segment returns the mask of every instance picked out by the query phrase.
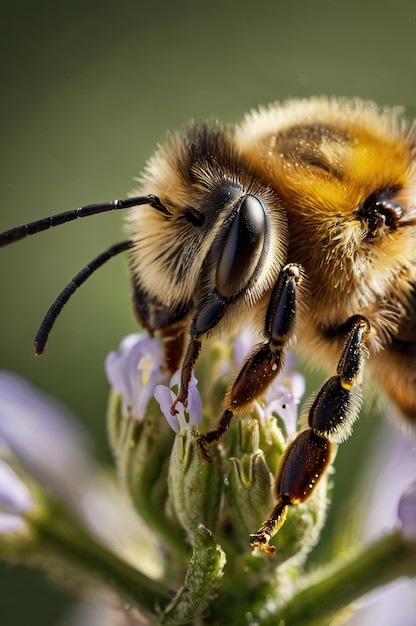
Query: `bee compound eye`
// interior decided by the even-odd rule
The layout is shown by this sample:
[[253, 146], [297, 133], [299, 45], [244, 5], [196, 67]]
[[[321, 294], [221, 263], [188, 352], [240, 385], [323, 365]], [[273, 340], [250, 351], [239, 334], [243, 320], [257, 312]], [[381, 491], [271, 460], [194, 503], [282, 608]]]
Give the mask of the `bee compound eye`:
[[220, 294], [226, 297], [232, 297], [247, 285], [257, 267], [263, 251], [266, 237], [266, 217], [264, 207], [258, 198], [252, 195], [247, 195], [242, 198], [233, 218], [227, 234], [224, 246], [221, 252], [216, 271], [216, 285]]

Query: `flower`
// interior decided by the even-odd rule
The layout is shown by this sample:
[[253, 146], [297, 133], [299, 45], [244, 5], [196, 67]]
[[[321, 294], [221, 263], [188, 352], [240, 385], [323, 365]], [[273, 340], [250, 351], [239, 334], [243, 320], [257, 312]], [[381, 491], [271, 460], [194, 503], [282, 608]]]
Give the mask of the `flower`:
[[399, 501], [398, 508], [398, 516], [401, 523], [401, 529], [402, 535], [406, 541], [416, 542], [416, 481], [413, 481], [402, 495]]
[[249, 329], [243, 328], [237, 335], [234, 340], [232, 345], [232, 349], [233, 361], [240, 367], [251, 351], [256, 343], [256, 335]]
[[404, 500], [400, 503], [409, 486], [416, 475], [416, 448], [414, 440], [406, 433], [390, 420], [384, 418], [381, 423], [374, 437], [374, 448], [376, 452], [369, 460], [367, 480], [363, 492], [357, 496], [365, 505], [362, 510], [363, 515], [362, 524], [362, 532], [366, 540], [372, 540], [388, 529], [396, 528], [400, 521], [400, 516], [408, 510]]
[[31, 510], [35, 503], [31, 493], [24, 483], [7, 463], [0, 459], [0, 533], [13, 533], [25, 530], [27, 527], [26, 523], [21, 516]]
[[[395, 530], [399, 524], [403, 540], [413, 542], [416, 536], [416, 482], [409, 484], [409, 477], [416, 476], [416, 450], [414, 440], [389, 420], [383, 418], [374, 439], [375, 454], [369, 459], [365, 477], [365, 483], [355, 495], [359, 502], [366, 504], [358, 509], [362, 516], [359, 540], [374, 541]], [[415, 609], [414, 598], [414, 582], [404, 577], [378, 589], [374, 590], [361, 599], [357, 612], [346, 622], [346, 626], [368, 626], [375, 624], [386, 626], [393, 623], [398, 626], [406, 626], [413, 622], [410, 616]]]
[[[86, 528], [127, 561], [134, 564], [141, 570], [153, 575], [160, 575], [161, 567], [153, 534], [144, 527], [125, 496], [116, 486], [115, 481], [98, 467], [90, 453], [86, 434], [68, 409], [15, 374], [0, 370], [0, 439], [3, 455], [12, 456], [41, 490], [64, 504]], [[15, 532], [28, 527], [22, 516], [33, 508], [35, 501], [27, 486], [6, 462], [0, 459], [0, 507], [5, 511], [0, 513], [0, 532]], [[151, 558], [145, 559], [151, 553]]]
[[149, 337], [146, 333], [137, 333], [126, 336], [120, 344], [118, 350], [109, 353], [105, 362], [105, 369], [108, 380], [113, 388], [121, 395], [123, 402], [123, 411], [125, 416], [131, 416], [140, 421], [144, 416], [149, 402], [152, 398], [156, 385], [167, 382], [167, 372], [163, 370], [163, 348], [159, 339]]
[[5, 448], [17, 458], [27, 472], [33, 476], [41, 485], [59, 497], [75, 505], [80, 502], [83, 487], [87, 484], [91, 469], [88, 452], [88, 446], [86, 434], [69, 410], [52, 398], [35, 388], [26, 381], [11, 372], [0, 371], [0, 440]]
[[30, 510], [34, 504], [34, 500], [29, 490], [10, 466], [1, 459], [0, 460], [0, 504], [2, 509], [4, 508], [15, 514], [23, 514]]
[[298, 421], [298, 409], [301, 399], [305, 392], [306, 385], [304, 376], [295, 370], [296, 363], [293, 353], [288, 353], [283, 370], [269, 390], [266, 398], [265, 415], [277, 414], [283, 421], [288, 439], [292, 438], [295, 434]]
[[13, 533], [18, 533], [27, 530], [27, 526], [24, 520], [20, 516], [11, 514], [0, 514], [0, 534]]
[[202, 421], [203, 416], [202, 403], [197, 387], [197, 381], [193, 373], [188, 388], [188, 400], [186, 409], [180, 402], [176, 407], [177, 414], [173, 416], [171, 412], [172, 403], [176, 400], [177, 395], [173, 390], [174, 387], [179, 387], [181, 372], [177, 371], [172, 377], [168, 386], [162, 385], [157, 385], [154, 391], [154, 396], [158, 403], [162, 412], [170, 426], [177, 434], [183, 429], [195, 425], [199, 425]]

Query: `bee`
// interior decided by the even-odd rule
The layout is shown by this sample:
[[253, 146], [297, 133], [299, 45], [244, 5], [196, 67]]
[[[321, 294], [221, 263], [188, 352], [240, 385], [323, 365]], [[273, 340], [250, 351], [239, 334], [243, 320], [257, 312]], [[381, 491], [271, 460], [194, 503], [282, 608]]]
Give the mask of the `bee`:
[[181, 371], [180, 391], [171, 409], [174, 415], [178, 403], [187, 404], [188, 385], [204, 341], [210, 337], [227, 336], [241, 326], [254, 325], [260, 338], [226, 393], [223, 412], [216, 428], [198, 436], [198, 447], [203, 460], [210, 462], [209, 446], [223, 437], [234, 415], [248, 410], [264, 393], [282, 369], [286, 350], [295, 346], [305, 360], [334, 372], [304, 408], [305, 427], [289, 444], [280, 463], [275, 484], [276, 506], [257, 532], [251, 536], [251, 546], [266, 553], [275, 551], [268, 543], [284, 521], [288, 507], [308, 499], [328, 466], [334, 446], [349, 437], [362, 403], [361, 385], [365, 371], [411, 424], [416, 422], [416, 132], [397, 108], [379, 109], [370, 101], [317, 97], [305, 100], [293, 100], [252, 111], [238, 126], [224, 126], [216, 122], [193, 122], [168, 138], [149, 161], [132, 198], [85, 206], [1, 233], [0, 246], [80, 217], [118, 209], [127, 209], [126, 228], [129, 238], [113, 246], [89, 263], [62, 292], [46, 315], [35, 341], [35, 352], [42, 353], [51, 328], [63, 305], [85, 279], [112, 256], [128, 250], [133, 307], [140, 326], [162, 338], [167, 369]]

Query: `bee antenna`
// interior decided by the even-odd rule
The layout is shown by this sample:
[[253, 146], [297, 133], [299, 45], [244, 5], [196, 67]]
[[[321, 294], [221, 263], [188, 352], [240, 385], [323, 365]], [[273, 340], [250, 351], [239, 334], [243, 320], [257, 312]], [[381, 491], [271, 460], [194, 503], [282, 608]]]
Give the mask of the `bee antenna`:
[[27, 224], [15, 227], [0, 234], [0, 247], [2, 247], [24, 238], [29, 235], [35, 234], [51, 228], [79, 218], [115, 210], [125, 209], [140, 205], [148, 204], [160, 211], [170, 216], [169, 212], [160, 201], [158, 197], [151, 194], [145, 196], [141, 196], [118, 200], [107, 201], [88, 205], [72, 210], [53, 215]]
[[41, 355], [44, 351], [48, 338], [58, 316], [69, 299], [80, 286], [98, 269], [105, 263], [113, 257], [133, 247], [134, 243], [132, 240], [126, 240], [113, 245], [99, 255], [79, 271], [75, 277], [70, 281], [57, 297], [49, 309], [44, 317], [34, 340], [34, 349], [37, 356]]

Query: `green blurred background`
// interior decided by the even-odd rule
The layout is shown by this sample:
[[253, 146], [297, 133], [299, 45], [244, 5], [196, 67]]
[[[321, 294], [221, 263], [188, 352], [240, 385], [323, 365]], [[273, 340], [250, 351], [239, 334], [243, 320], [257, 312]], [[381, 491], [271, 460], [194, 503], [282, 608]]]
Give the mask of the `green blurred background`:
[[[414, 113], [416, 68], [415, 40], [416, 10], [415, 0], [338, 2], [327, 0], [232, 2], [186, 0], [142, 2], [115, 0], [30, 1], [2, 2], [0, 30], [2, 165], [0, 172], [1, 205], [0, 230], [50, 214], [100, 200], [124, 197], [167, 129], [176, 129], [189, 119], [215, 116], [226, 122], [238, 121], [250, 108], [278, 99], [316, 94], [339, 94], [373, 99], [383, 104], [402, 104]], [[86, 423], [97, 444], [97, 454], [103, 462], [111, 462], [105, 439], [104, 417], [107, 389], [102, 360], [124, 335], [136, 329], [129, 300], [129, 285], [125, 259], [120, 257], [109, 263], [80, 290], [60, 317], [44, 358], [34, 359], [31, 345], [38, 323], [60, 289], [87, 262], [111, 244], [121, 239], [121, 216], [108, 214], [71, 224], [1, 250], [0, 367], [15, 370], [65, 402]], [[71, 597], [38, 574], [20, 567], [2, 566], [0, 570], [0, 621], [6, 626], [59, 624], [71, 604]], [[351, 457], [355, 476], [377, 421], [361, 420], [354, 438], [341, 449], [337, 461], [337, 502], [342, 503], [344, 488], [349, 494]], [[327, 527], [328, 542], [337, 517], [335, 505]]]

